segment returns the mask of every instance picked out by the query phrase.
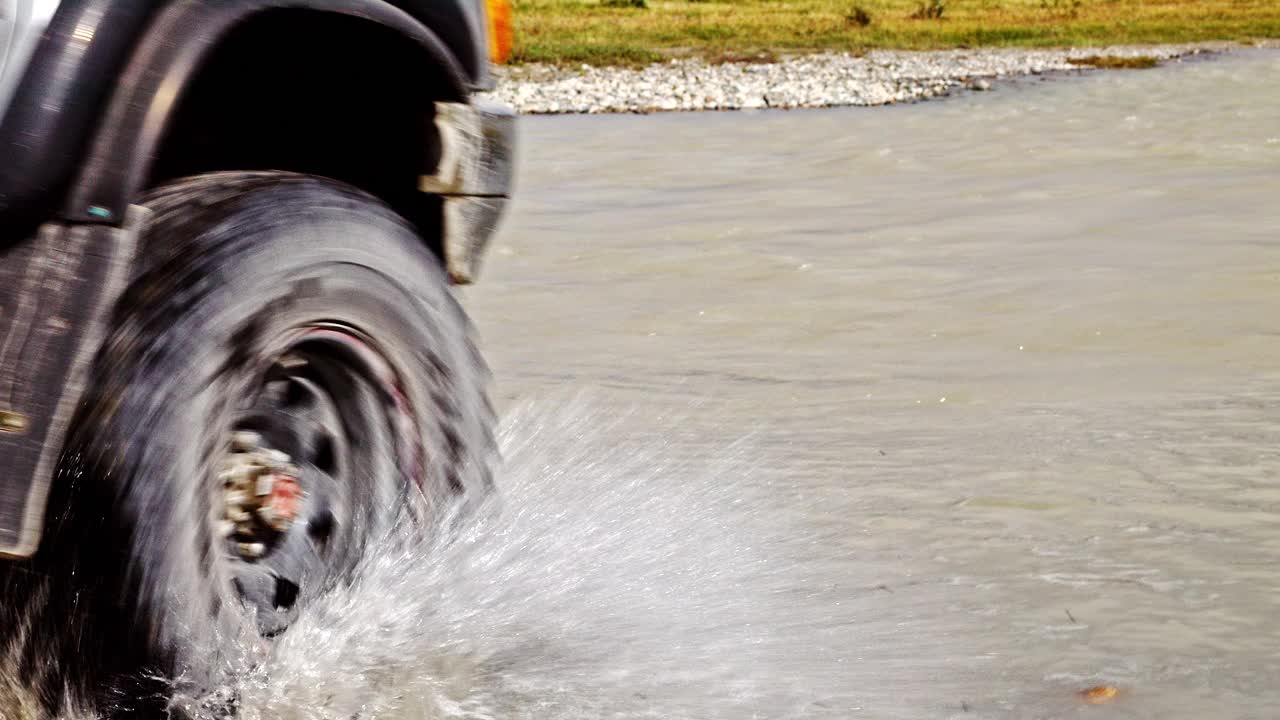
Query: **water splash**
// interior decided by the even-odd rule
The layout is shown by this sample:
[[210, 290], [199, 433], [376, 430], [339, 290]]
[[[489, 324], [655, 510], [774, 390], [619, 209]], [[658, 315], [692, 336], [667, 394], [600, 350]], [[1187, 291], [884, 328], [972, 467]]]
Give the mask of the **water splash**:
[[768, 525], [761, 476], [743, 445], [727, 448], [715, 457], [692, 460], [663, 451], [670, 444], [634, 418], [603, 413], [580, 403], [547, 412], [528, 407], [512, 414], [500, 435], [507, 466], [499, 492], [468, 518], [460, 535], [407, 542], [370, 560], [354, 585], [312, 608], [279, 645], [275, 656], [254, 681], [239, 689], [242, 718], [402, 718], [751, 717], [751, 709], [780, 701], [801, 702], [769, 655], [777, 643], [771, 620], [781, 611], [780, 598], [758, 582], [774, 566], [779, 530]]
[[716, 446], [702, 438], [687, 417], [628, 414], [580, 400], [517, 409], [504, 422], [500, 437], [506, 464], [497, 493], [469, 513], [455, 534], [398, 539], [362, 567], [354, 583], [309, 608], [266, 660], [240, 669], [238, 682], [209, 696], [177, 696], [174, 704], [200, 720], [225, 718], [232, 697], [242, 720], [613, 718], [713, 719], [846, 717], [873, 707], [875, 718], [930, 711], [907, 695], [928, 679], [940, 685], [951, 659], [934, 663], [926, 636], [869, 578], [865, 594], [848, 589], [859, 580], [821, 531], [804, 520], [828, 500], [796, 486], [777, 457], [762, 464], [753, 438]]

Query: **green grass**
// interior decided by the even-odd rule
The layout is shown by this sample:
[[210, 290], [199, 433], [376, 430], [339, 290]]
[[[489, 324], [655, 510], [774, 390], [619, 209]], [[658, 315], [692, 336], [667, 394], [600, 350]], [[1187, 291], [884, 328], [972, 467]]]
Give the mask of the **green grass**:
[[514, 62], [534, 62], [638, 65], [673, 57], [734, 58], [826, 50], [857, 51], [879, 48], [916, 49], [998, 46], [1036, 47], [1189, 42], [1217, 40], [1245, 41], [1280, 37], [1280, 0], [856, 0], [648, 0], [632, 3], [615, 0], [515, 0], [516, 45]]

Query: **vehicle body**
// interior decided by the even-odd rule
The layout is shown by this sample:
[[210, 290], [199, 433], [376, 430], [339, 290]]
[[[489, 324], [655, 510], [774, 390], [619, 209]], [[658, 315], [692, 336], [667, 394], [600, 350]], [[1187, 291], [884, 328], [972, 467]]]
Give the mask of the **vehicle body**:
[[[68, 438], [126, 402], [103, 391], [118, 363], [145, 370], [147, 360], [127, 357], [132, 307], [161, 302], [154, 285], [184, 257], [166, 257], [174, 243], [154, 237], [163, 230], [180, 239], [205, 230], [184, 219], [221, 201], [231, 221], [271, 217], [269, 203], [315, 203], [321, 214], [342, 205], [329, 224], [341, 229], [366, 220], [382, 234], [344, 264], [368, 265], [370, 276], [391, 277], [408, 264], [435, 278], [421, 288], [428, 306], [440, 301], [432, 284], [470, 283], [510, 191], [515, 118], [508, 110], [477, 101], [476, 94], [490, 88], [495, 25], [481, 0], [0, 0], [0, 572], [8, 573], [7, 593], [17, 593], [14, 577], [60, 573], [45, 524], [92, 489], [59, 490], [59, 475], [67, 475]], [[306, 340], [275, 352], [275, 368], [304, 342], [307, 353], [332, 340], [346, 365], [383, 378], [388, 397], [414, 381], [392, 363], [399, 335], [380, 340], [376, 318], [361, 328], [324, 324], [344, 307], [335, 294], [301, 322]], [[184, 282], [219, 282], [218, 242], [205, 239], [191, 246], [212, 258], [199, 272], [183, 266]], [[336, 254], [284, 235], [263, 240], [297, 248], [334, 267]], [[402, 265], [377, 269], [400, 250], [404, 234], [415, 235], [430, 255], [409, 249]], [[248, 435], [239, 425], [222, 427], [207, 444], [230, 447]], [[133, 486], [112, 490], [104, 500], [128, 511]], [[234, 207], [239, 190], [258, 193], [255, 207]], [[225, 280], [231, 285], [256, 271], [244, 264]], [[85, 446], [106, 458], [109, 442], [98, 438]], [[191, 308], [170, 308], [174, 325], [183, 325]], [[388, 285], [390, 295], [417, 281], [409, 275]], [[397, 423], [435, 412], [407, 407]], [[306, 225], [306, 212], [283, 206], [281, 212]], [[130, 549], [125, 569], [150, 562]], [[181, 405], [184, 391], [171, 388], [165, 402]], [[463, 457], [446, 427], [450, 457]], [[231, 327], [219, 342], [242, 342]], [[142, 532], [136, 517], [124, 543]], [[315, 383], [290, 376], [290, 387]], [[168, 338], [154, 348], [191, 340]], [[439, 322], [466, 324], [441, 314]], [[122, 456], [129, 473], [141, 472]]]

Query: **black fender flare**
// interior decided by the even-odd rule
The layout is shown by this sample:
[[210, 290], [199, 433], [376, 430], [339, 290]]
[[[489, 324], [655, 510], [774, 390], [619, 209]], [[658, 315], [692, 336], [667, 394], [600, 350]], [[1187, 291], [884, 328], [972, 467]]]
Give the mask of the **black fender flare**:
[[413, 16], [383, 0], [240, 0], [232, 4], [223, 0], [183, 0], [161, 11], [137, 46], [122, 75], [118, 88], [111, 96], [105, 116], [94, 135], [88, 155], [62, 209], [62, 218], [74, 222], [120, 224], [130, 203], [141, 192], [161, 141], [186, 89], [225, 36], [248, 19], [267, 11], [292, 9], [327, 12], [370, 21], [394, 30], [421, 46], [446, 79], [448, 95], [442, 100], [465, 101], [468, 95], [467, 73], [440, 38]]

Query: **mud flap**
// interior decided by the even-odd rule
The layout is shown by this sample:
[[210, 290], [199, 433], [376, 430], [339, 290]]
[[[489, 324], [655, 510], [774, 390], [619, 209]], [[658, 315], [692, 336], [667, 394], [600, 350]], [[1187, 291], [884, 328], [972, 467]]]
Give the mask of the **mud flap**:
[[420, 176], [419, 191], [441, 196], [444, 202], [443, 247], [447, 270], [452, 283], [465, 285], [473, 282], [479, 271], [480, 262], [490, 238], [494, 235], [512, 188], [516, 137], [516, 116], [510, 108], [490, 103], [477, 102], [472, 104], [436, 102], [435, 122], [442, 150], [435, 174]]
[[38, 545], [49, 486], [72, 413], [80, 397], [88, 367], [98, 347], [113, 304], [124, 287], [133, 260], [138, 224], [146, 210], [134, 207], [124, 228], [96, 225], [46, 224], [35, 237], [0, 253], [0, 557], [26, 557], [33, 553]]

